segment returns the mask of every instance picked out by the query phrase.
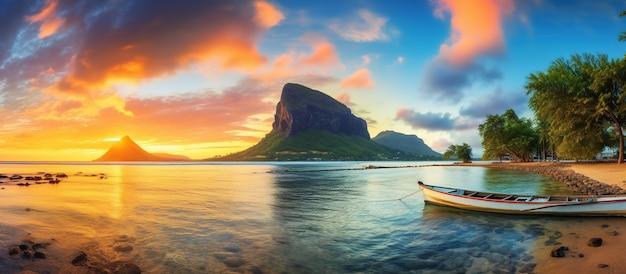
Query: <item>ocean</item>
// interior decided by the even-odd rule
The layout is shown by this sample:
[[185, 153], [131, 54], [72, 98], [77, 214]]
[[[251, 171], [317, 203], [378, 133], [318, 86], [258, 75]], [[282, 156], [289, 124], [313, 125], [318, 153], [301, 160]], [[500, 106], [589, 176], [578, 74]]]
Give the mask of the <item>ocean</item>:
[[[573, 194], [566, 187], [548, 177], [516, 171], [466, 166], [441, 166], [452, 162], [264, 162], [218, 163], [190, 162], [168, 163], [15, 162], [0, 164], [0, 175], [64, 173], [69, 176], [58, 184], [35, 184], [19, 186], [4, 177], [0, 186], [0, 273], [94, 273], [119, 270], [122, 265], [130, 263], [147, 273], [503, 273], [532, 272], [537, 264], [537, 247], [557, 243], [560, 232], [553, 227], [577, 220], [549, 217], [535, 217], [477, 213], [425, 204], [416, 181], [461, 188], [502, 192], [556, 194]], [[26, 245], [30, 250], [35, 243], [45, 247], [45, 258], [21, 258], [20, 254], [9, 255], [11, 247]]]

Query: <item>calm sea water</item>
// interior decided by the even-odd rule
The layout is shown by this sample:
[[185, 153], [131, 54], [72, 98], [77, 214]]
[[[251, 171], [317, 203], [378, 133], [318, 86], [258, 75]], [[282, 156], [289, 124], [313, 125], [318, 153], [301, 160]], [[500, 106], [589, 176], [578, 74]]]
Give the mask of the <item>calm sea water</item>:
[[[428, 183], [478, 190], [523, 193], [572, 193], [552, 179], [533, 174], [479, 167], [428, 166], [425, 162], [305, 162], [297, 163], [92, 164], [88, 163], [0, 163], [1, 174], [30, 174], [40, 172], [63, 172], [71, 176], [59, 184], [19, 186], [5, 182], [0, 190], [0, 273], [13, 273], [28, 270], [38, 273], [89, 273], [97, 268], [121, 262], [133, 262], [146, 273], [392, 273], [406, 272], [425, 273], [512, 273], [533, 267], [533, 249], [538, 243], [537, 237], [552, 233], [543, 226], [560, 219], [474, 213], [424, 204], [416, 183], [418, 179]], [[8, 254], [9, 246], [29, 242], [48, 243], [46, 259], [25, 260]], [[93, 268], [72, 265], [72, 260], [81, 252], [86, 253]], [[362, 169], [368, 165], [399, 168]]]

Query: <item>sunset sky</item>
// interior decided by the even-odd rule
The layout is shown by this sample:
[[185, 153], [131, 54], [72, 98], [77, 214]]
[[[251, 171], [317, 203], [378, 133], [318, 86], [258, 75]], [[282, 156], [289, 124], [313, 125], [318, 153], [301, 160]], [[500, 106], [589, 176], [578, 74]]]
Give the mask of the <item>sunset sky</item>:
[[285, 83], [298, 83], [324, 92], [349, 106], [354, 114], [366, 120], [371, 137], [386, 129], [417, 135], [436, 151], [443, 152], [451, 144], [470, 143], [477, 157], [482, 153], [477, 127], [488, 114], [501, 114], [509, 107], [530, 118], [524, 86], [529, 73], [545, 70], [554, 59], [577, 53], [606, 53], [611, 58], [624, 58], [626, 43], [616, 41], [619, 33], [626, 30], [626, 19], [618, 16], [626, 7], [625, 1], [483, 0], [384, 1], [368, 0], [314, 1], [201, 1], [168, 1], [162, 0], [124, 1], [0, 0], [0, 123], [0, 161], [53, 160], [89, 161], [99, 157], [115, 142], [127, 134], [147, 151], [183, 154], [197, 160], [247, 149], [270, 131], [276, 104]]

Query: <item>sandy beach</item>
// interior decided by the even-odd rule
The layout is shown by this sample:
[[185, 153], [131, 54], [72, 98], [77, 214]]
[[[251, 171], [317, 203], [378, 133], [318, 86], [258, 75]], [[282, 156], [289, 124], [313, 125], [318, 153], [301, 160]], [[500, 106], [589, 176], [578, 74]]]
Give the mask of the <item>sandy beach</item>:
[[[534, 273], [626, 273], [626, 262], [623, 257], [626, 252], [626, 218], [622, 217], [592, 218], [565, 218], [560, 222], [547, 227], [550, 232], [538, 239], [534, 253], [535, 260], [537, 264]], [[567, 169], [604, 183], [616, 185], [626, 190], [626, 164], [606, 163], [569, 163], [562, 168]], [[561, 246], [568, 247], [565, 257], [557, 258], [550, 256], [552, 249]], [[598, 247], [587, 246], [590, 238], [603, 238], [603, 244]], [[545, 243], [551, 239], [559, 244], [551, 245]], [[546, 163], [534, 163], [540, 165]]]
[[615, 163], [589, 163], [577, 164], [573, 163], [568, 165], [566, 168], [573, 170], [575, 172], [604, 183], [616, 185], [626, 190], [626, 163], [619, 165]]

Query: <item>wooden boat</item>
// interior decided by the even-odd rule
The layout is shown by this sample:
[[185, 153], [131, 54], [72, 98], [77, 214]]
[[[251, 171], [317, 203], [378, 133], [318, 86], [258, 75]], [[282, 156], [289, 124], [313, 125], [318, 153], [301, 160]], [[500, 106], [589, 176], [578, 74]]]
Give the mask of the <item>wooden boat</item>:
[[418, 183], [423, 192], [425, 203], [440, 205], [469, 210], [485, 212], [516, 214], [534, 214], [557, 215], [590, 216], [626, 216], [626, 195], [587, 195], [553, 196], [509, 194], [467, 190], [454, 188], [428, 185], [420, 181]]

